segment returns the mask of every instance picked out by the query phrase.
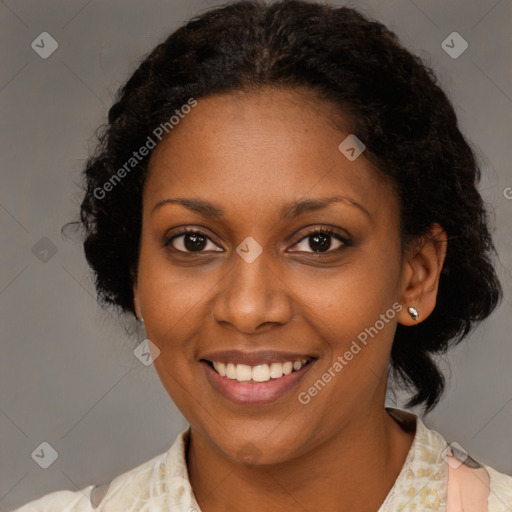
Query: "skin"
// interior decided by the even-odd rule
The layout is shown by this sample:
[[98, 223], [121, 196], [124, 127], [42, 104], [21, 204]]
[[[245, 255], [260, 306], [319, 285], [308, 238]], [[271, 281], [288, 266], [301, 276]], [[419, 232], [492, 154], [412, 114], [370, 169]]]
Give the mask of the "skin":
[[[190, 480], [202, 512], [299, 510], [374, 511], [379, 508], [399, 474], [415, 434], [404, 430], [384, 409], [389, 356], [397, 323], [414, 325], [407, 308], [414, 305], [423, 321], [433, 311], [446, 248], [446, 235], [439, 225], [433, 225], [430, 235], [401, 253], [398, 201], [392, 187], [362, 155], [350, 162], [337, 148], [351, 130], [347, 119], [336, 125], [327, 117], [333, 108], [297, 89], [261, 89], [248, 93], [232, 93], [204, 98], [153, 152], [143, 194], [143, 220], [139, 263], [133, 289], [136, 314], [144, 318], [147, 336], [161, 350], [154, 363], [163, 385], [192, 427], [187, 459]], [[208, 351], [225, 349], [254, 350], [270, 349], [311, 354], [317, 358], [296, 389], [265, 405], [236, 405], [212, 388], [198, 359]], [[404, 307], [307, 405], [300, 404], [296, 394], [311, 387], [367, 326], [372, 326], [396, 301]], [[278, 216], [282, 205], [298, 199], [328, 197], [337, 194], [351, 198], [286, 220]], [[329, 252], [317, 253], [306, 231], [324, 224], [351, 238], [351, 247], [331, 238]], [[160, 200], [179, 197], [211, 201], [225, 212], [221, 219], [199, 213], [177, 204], [167, 204], [151, 211]], [[184, 235], [165, 248], [165, 241], [186, 227], [198, 229], [208, 237], [201, 254], [186, 251]], [[264, 250], [256, 260], [248, 264], [235, 250], [250, 235]], [[249, 462], [243, 455], [249, 450], [256, 454]]]

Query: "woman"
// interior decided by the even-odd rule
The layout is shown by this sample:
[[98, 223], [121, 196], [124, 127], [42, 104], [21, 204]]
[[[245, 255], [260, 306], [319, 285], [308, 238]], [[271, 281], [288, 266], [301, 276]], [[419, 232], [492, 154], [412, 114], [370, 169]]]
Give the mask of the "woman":
[[21, 507], [18, 511], [275, 511], [478, 511], [503, 512], [512, 510], [512, 478], [474, 460], [458, 445], [451, 446], [413, 414], [384, 406], [389, 374], [413, 393], [408, 404], [434, 408], [445, 384], [432, 356], [455, 345], [494, 310], [501, 297], [501, 288], [491, 261], [494, 250], [482, 199], [477, 189], [480, 172], [472, 150], [458, 128], [455, 113], [430, 68], [402, 47], [393, 33], [352, 9], [299, 1], [267, 3], [242, 1], [209, 11], [177, 30], [147, 56], [119, 93], [97, 150], [84, 171], [86, 191], [81, 209], [85, 254], [95, 274], [100, 300], [135, 316], [145, 327], [149, 352], [163, 385], [190, 424], [167, 452], [105, 484], [76, 491], [57, 491]]

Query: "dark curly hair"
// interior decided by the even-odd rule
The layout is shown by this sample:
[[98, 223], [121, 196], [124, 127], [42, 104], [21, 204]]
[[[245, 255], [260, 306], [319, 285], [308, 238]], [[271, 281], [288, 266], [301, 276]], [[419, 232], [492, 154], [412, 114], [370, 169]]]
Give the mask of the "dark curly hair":
[[365, 157], [394, 184], [400, 203], [402, 248], [426, 233], [432, 224], [438, 222], [448, 234], [447, 253], [440, 280], [436, 307], [430, 316], [414, 327], [398, 325], [391, 353], [392, 376], [414, 393], [407, 406], [423, 405], [427, 412], [437, 404], [446, 383], [432, 356], [442, 354], [465, 337], [478, 322], [489, 316], [502, 298], [502, 289], [491, 261], [495, 250], [489, 230], [487, 212], [476, 186], [481, 176], [474, 152], [460, 131], [452, 103], [441, 89], [432, 69], [401, 45], [396, 35], [382, 24], [351, 8], [294, 0], [272, 2], [256, 1], [237, 1], [218, 7], [190, 20], [149, 53], [119, 92], [108, 114], [108, 123], [101, 128], [95, 153], [90, 157], [83, 172], [85, 195], [81, 206], [79, 223], [85, 234], [84, 249], [87, 260], [94, 273], [99, 302], [104, 306], [113, 305], [134, 314], [132, 284], [136, 274], [141, 229], [142, 191], [151, 151], [137, 162], [136, 168], [113, 183], [116, 174], [161, 123], [165, 123], [193, 98], [236, 91], [249, 91], [262, 86], [300, 88], [330, 104], [351, 121], [352, 132], [366, 144]]

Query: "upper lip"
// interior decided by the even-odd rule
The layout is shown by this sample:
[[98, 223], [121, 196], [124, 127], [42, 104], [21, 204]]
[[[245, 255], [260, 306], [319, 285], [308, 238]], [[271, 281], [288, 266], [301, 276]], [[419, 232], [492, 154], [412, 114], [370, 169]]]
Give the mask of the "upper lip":
[[270, 350], [263, 350], [252, 352], [247, 352], [236, 350], [226, 350], [222, 351], [211, 352], [203, 355], [200, 359], [216, 362], [239, 364], [245, 364], [250, 366], [254, 366], [264, 364], [292, 362], [316, 357], [310, 354], [294, 352], [286, 352]]

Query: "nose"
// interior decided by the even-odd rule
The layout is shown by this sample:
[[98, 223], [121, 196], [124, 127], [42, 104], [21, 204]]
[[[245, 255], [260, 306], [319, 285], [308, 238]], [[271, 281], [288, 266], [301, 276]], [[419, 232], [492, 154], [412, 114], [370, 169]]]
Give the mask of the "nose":
[[293, 316], [291, 290], [270, 264], [264, 252], [257, 259], [249, 263], [237, 255], [233, 267], [219, 284], [218, 290], [213, 301], [213, 317], [218, 324], [231, 327], [241, 332], [248, 333], [261, 332], [266, 329], [285, 324], [290, 321]]

